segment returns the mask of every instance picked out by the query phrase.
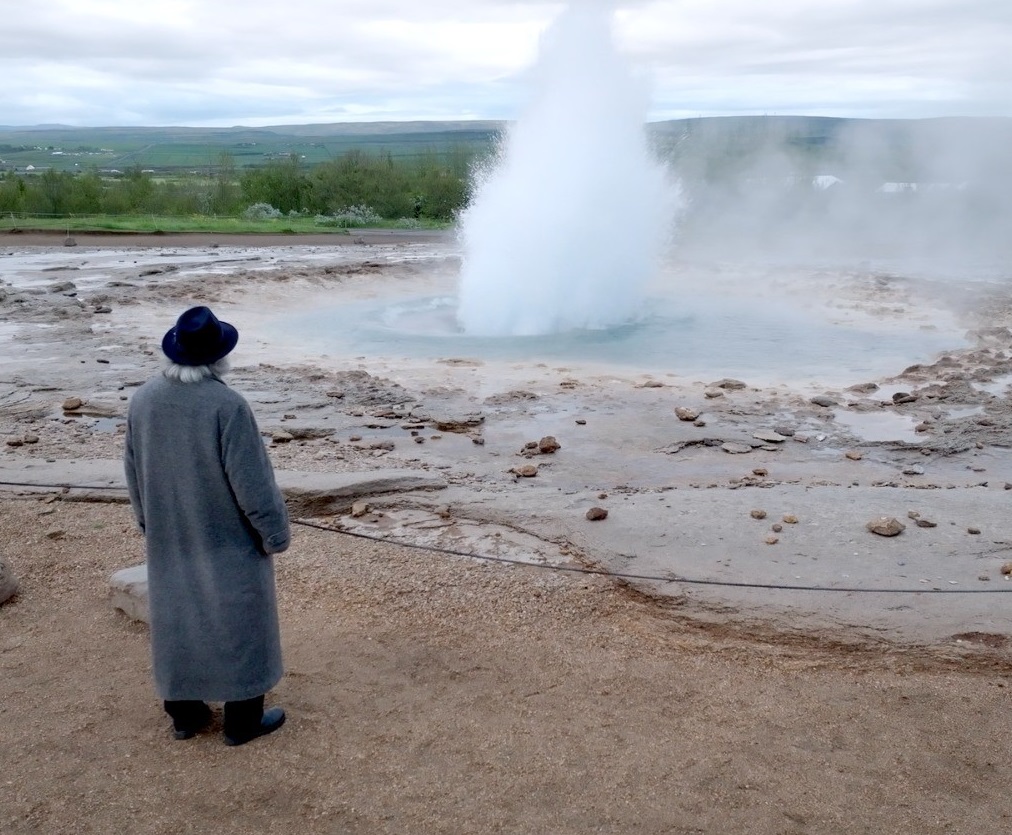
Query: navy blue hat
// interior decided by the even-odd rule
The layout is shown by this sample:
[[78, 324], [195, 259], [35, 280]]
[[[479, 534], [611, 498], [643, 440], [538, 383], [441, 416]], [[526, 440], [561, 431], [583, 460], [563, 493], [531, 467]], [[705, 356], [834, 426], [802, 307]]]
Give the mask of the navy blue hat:
[[201, 306], [189, 309], [180, 315], [175, 326], [166, 333], [162, 342], [162, 350], [171, 361], [177, 364], [192, 366], [208, 365], [221, 359], [233, 350], [238, 340], [238, 331], [231, 324], [218, 320], [209, 308]]

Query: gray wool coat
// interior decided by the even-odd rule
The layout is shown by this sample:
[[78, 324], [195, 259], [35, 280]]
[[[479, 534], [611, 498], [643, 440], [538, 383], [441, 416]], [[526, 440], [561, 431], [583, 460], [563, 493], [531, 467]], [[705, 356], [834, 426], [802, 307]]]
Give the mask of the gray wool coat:
[[125, 471], [132, 506], [146, 542], [153, 668], [156, 691], [165, 700], [239, 701], [264, 694], [279, 681], [283, 673], [272, 555], [289, 547], [290, 531], [286, 508], [249, 403], [215, 377], [188, 384], [158, 375], [136, 390], [129, 409], [125, 453]]

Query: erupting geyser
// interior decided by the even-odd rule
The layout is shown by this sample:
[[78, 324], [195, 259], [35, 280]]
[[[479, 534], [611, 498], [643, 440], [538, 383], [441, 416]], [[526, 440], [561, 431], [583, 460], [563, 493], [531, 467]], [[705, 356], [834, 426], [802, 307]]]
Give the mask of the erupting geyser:
[[651, 152], [645, 132], [648, 99], [644, 85], [615, 47], [612, 30], [613, 7], [602, 0], [583, 0], [570, 6], [545, 33], [533, 78], [534, 94], [526, 113], [511, 128], [493, 168], [481, 178], [474, 198], [461, 219], [464, 252], [457, 319], [465, 333], [482, 336], [538, 335], [580, 329], [600, 329], [628, 322], [641, 314], [644, 290], [671, 231], [679, 191]]

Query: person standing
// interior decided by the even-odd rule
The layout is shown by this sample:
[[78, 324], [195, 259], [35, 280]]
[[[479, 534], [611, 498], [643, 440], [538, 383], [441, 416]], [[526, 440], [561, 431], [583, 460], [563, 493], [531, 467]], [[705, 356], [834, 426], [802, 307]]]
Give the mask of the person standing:
[[188, 308], [164, 337], [161, 346], [170, 364], [135, 392], [128, 413], [124, 462], [130, 501], [146, 546], [154, 684], [172, 721], [175, 739], [189, 739], [208, 725], [213, 717], [207, 702], [224, 702], [224, 741], [238, 746], [279, 729], [286, 717], [279, 707], [264, 710], [264, 696], [282, 678], [283, 670], [272, 555], [285, 551], [290, 545], [290, 528], [286, 507], [253, 414], [246, 400], [222, 381], [228, 355], [238, 342], [238, 331], [205, 306]]

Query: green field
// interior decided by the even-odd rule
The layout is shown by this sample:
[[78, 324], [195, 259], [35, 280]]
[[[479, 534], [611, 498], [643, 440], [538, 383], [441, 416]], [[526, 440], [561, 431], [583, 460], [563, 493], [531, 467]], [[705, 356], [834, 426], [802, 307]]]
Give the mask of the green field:
[[309, 166], [338, 158], [349, 150], [388, 154], [397, 161], [456, 152], [470, 155], [487, 153], [502, 127], [494, 122], [451, 122], [447, 123], [392, 123], [280, 127], [274, 128], [234, 128], [136, 127], [132, 128], [0, 127], [0, 170], [56, 169], [62, 171], [123, 171], [135, 167], [161, 174], [192, 174], [214, 170], [222, 153], [228, 152], [239, 169], [258, 167], [294, 155]]

